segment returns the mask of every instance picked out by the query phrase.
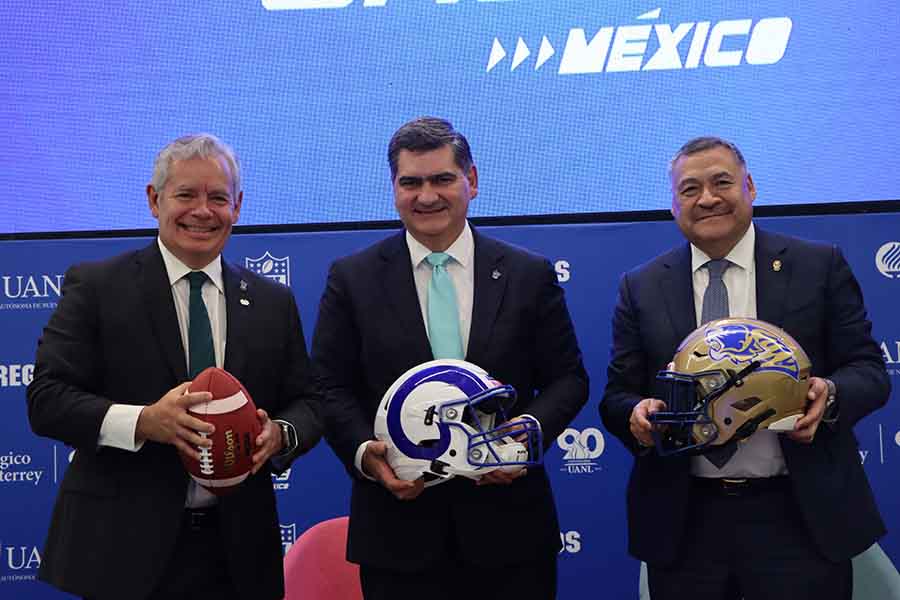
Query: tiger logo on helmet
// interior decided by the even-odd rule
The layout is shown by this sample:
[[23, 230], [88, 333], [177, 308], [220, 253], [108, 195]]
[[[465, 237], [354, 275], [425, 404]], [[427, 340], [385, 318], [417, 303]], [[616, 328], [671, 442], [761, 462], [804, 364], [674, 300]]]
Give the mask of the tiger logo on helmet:
[[698, 328], [682, 341], [677, 350], [670, 370], [661, 371], [656, 378], [662, 386], [665, 409], [651, 416], [652, 423], [665, 426], [654, 432], [657, 450], [661, 456], [687, 452], [702, 454], [704, 449], [747, 438], [759, 429], [766, 428], [779, 431], [789, 431], [805, 411], [810, 380], [811, 364], [805, 352], [793, 338], [779, 327], [763, 321], [747, 318], [728, 318], [712, 321]]

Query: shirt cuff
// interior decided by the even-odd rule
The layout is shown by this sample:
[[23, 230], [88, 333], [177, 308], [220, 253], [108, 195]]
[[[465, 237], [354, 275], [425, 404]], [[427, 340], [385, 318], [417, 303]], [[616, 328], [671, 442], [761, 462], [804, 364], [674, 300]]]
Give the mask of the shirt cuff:
[[101, 425], [98, 441], [98, 446], [105, 446], [135, 452], [142, 448], [144, 441], [136, 442], [135, 439], [137, 422], [142, 410], [147, 407], [140, 405], [112, 404], [108, 410]]
[[374, 478], [365, 473], [362, 467], [362, 459], [366, 449], [371, 440], [364, 442], [359, 446], [355, 455], [354, 464], [358, 472], [366, 479], [370, 481], [376, 481]]

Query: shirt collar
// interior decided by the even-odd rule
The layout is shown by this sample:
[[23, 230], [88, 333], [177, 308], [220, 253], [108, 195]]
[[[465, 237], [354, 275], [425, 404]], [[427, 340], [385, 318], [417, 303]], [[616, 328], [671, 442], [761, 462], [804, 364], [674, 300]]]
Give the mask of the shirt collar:
[[[752, 222], [741, 239], [724, 258], [745, 270], [749, 271], [753, 265], [755, 244], [755, 228]], [[691, 243], [692, 261], [692, 272], [695, 272], [706, 264], [711, 258], [704, 252]]]
[[[186, 265], [167, 248], [158, 236], [157, 240], [168, 276], [170, 285], [173, 285], [193, 270]], [[224, 293], [224, 288], [222, 275], [221, 254], [211, 262], [201, 269], [221, 293]]]
[[[474, 256], [474, 238], [467, 220], [463, 229], [458, 237], [445, 252], [456, 262], [465, 268], [471, 264]], [[416, 268], [433, 252], [418, 241], [407, 231], [405, 235], [411, 258], [413, 267]]]

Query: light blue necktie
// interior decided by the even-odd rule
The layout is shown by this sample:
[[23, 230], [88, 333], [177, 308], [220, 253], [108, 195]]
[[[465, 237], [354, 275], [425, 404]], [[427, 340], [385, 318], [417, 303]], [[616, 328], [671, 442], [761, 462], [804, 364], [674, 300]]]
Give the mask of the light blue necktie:
[[456, 293], [452, 280], [446, 268], [446, 264], [450, 258], [448, 254], [441, 252], [433, 252], [425, 258], [432, 267], [432, 275], [429, 283], [427, 304], [428, 326], [431, 348], [435, 359], [447, 358], [456, 359], [464, 359], [459, 325], [459, 315], [457, 306]]
[[705, 265], [709, 274], [709, 283], [704, 294], [701, 313], [701, 325], [717, 319], [729, 317], [729, 306], [727, 289], [723, 280], [724, 273], [732, 263], [725, 259], [709, 260]]

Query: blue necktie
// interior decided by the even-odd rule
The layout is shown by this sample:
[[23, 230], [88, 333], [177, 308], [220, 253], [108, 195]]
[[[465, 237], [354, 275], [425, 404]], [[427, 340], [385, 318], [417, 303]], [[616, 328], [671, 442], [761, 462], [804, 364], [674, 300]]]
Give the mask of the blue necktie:
[[203, 271], [193, 271], [186, 276], [190, 284], [188, 342], [189, 350], [189, 378], [192, 379], [209, 366], [215, 366], [215, 358], [210, 321], [206, 307], [202, 297], [202, 286], [209, 278]]
[[705, 265], [709, 274], [709, 283], [703, 297], [701, 316], [701, 325], [714, 320], [729, 317], [728, 293], [723, 278], [724, 273], [732, 263], [725, 259], [709, 260]]
[[432, 276], [429, 284], [427, 305], [428, 325], [431, 348], [435, 359], [447, 358], [460, 359], [464, 358], [459, 326], [459, 315], [457, 306], [456, 293], [452, 280], [446, 268], [450, 256], [442, 252], [435, 252], [426, 257], [427, 262], [432, 266]]
[[[730, 261], [723, 259], [709, 260], [705, 265], [709, 273], [709, 283], [703, 297], [701, 324], [729, 316], [728, 292], [723, 279], [723, 274], [731, 265]], [[710, 447], [703, 455], [707, 460], [720, 469], [729, 461], [738, 449], [737, 441], [731, 440], [723, 445]]]

